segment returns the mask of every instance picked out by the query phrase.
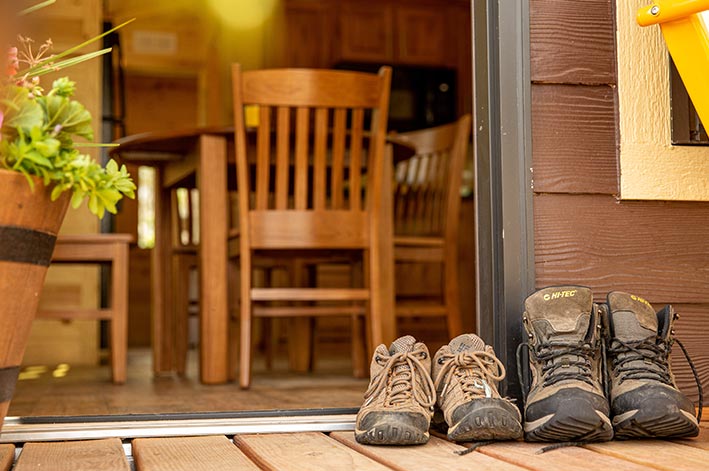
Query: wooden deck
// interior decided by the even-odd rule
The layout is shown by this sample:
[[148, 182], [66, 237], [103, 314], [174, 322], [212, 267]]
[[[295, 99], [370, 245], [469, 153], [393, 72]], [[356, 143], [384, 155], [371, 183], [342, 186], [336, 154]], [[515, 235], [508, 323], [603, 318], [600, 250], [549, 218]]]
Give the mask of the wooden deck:
[[486, 445], [471, 453], [462, 456], [456, 453], [467, 448], [434, 436], [425, 446], [395, 447], [364, 446], [355, 443], [352, 431], [326, 433], [314, 432], [224, 435], [154, 438], [137, 438], [124, 443], [118, 438], [85, 441], [25, 443], [18, 454], [12, 444], [0, 445], [0, 471], [9, 471], [16, 455], [20, 454], [13, 471], [43, 470], [66, 471], [136, 471], [249, 470], [395, 470], [402, 471], [446, 469], [450, 471], [461, 470], [497, 471], [514, 470], [565, 471], [599, 469], [631, 471], [648, 470], [688, 471], [709, 469], [709, 423], [704, 422], [700, 437], [693, 439], [666, 441], [657, 440], [619, 441], [562, 448], [537, 454], [544, 444], [516, 442], [502, 442]]

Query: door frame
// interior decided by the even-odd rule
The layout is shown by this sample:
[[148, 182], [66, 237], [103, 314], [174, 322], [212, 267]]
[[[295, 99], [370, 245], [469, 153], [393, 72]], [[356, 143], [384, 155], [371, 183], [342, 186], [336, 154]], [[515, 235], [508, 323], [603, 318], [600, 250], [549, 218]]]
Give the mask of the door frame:
[[516, 398], [521, 397], [515, 358], [516, 348], [522, 340], [522, 315], [524, 299], [535, 289], [534, 252], [531, 124], [531, 93], [529, 31], [529, 0], [493, 0], [471, 1], [473, 46], [474, 146], [476, 169], [475, 201], [476, 223], [477, 332], [495, 351], [507, 370], [507, 381], [501, 385], [501, 393]]

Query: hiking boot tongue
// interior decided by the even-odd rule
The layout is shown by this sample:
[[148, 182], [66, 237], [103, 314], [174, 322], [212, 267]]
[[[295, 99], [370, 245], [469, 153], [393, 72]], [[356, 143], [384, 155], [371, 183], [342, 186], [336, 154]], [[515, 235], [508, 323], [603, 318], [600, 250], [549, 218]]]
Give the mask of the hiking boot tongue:
[[634, 341], [641, 341], [657, 335], [658, 327], [657, 315], [651, 305], [644, 299], [637, 296], [622, 292], [613, 292], [608, 294], [609, 316], [613, 337], [625, 342]]
[[414, 348], [416, 341], [414, 337], [408, 335], [396, 339], [391, 345], [389, 349], [389, 354], [392, 355], [399, 353], [411, 352]]
[[448, 343], [451, 353], [456, 354], [465, 351], [485, 351], [485, 343], [479, 336], [472, 334], [463, 334], [456, 337]]
[[588, 331], [593, 303], [591, 289], [577, 286], [556, 286], [540, 290], [528, 297], [525, 302], [525, 308], [527, 319], [537, 337], [543, 342], [580, 342], [585, 339]]

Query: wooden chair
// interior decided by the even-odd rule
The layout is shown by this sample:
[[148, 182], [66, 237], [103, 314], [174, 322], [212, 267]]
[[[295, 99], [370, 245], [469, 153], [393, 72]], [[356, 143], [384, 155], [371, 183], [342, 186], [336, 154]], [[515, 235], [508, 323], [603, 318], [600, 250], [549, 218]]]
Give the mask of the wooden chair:
[[[230, 245], [230, 256], [238, 257], [240, 269], [239, 360], [239, 383], [242, 388], [249, 387], [251, 379], [252, 318], [257, 317], [285, 317], [339, 315], [351, 315], [360, 320], [363, 315], [369, 326], [379, 321], [380, 312], [367, 312], [368, 303], [379, 294], [377, 263], [379, 234], [376, 221], [379, 216], [391, 69], [383, 66], [378, 74], [316, 69], [282, 69], [243, 71], [237, 63], [232, 67], [235, 120], [235, 144], [239, 209], [239, 230], [234, 243]], [[292, 257], [303, 259], [311, 255], [319, 257], [335, 252], [358, 253], [364, 267], [363, 286], [337, 289], [307, 288], [253, 288], [252, 270], [257, 257]], [[245, 111], [258, 107], [257, 142], [255, 149], [246, 144]], [[342, 306], [312, 304], [323, 301], [342, 301]], [[275, 306], [263, 304], [273, 301], [295, 303]], [[359, 321], [355, 323], [353, 331], [358, 332]]]
[[458, 239], [461, 179], [469, 142], [471, 123], [471, 115], [463, 115], [455, 123], [396, 135], [389, 138], [412, 145], [416, 150], [416, 156], [398, 164], [395, 175], [394, 204], [394, 258], [396, 263], [437, 263], [442, 265], [442, 294], [436, 300], [414, 298], [405, 300], [397, 296], [395, 309], [397, 317], [412, 317], [445, 316], [449, 338], [459, 335], [462, 331], [460, 309], [458, 274]]
[[123, 384], [126, 380], [128, 311], [128, 249], [133, 237], [129, 234], [83, 234], [79, 235], [62, 235], [58, 236], [52, 258], [51, 264], [110, 264], [110, 306], [106, 308], [90, 309], [40, 310], [37, 314], [38, 318], [65, 320], [106, 320], [110, 322], [110, 339], [112, 378], [114, 383]]

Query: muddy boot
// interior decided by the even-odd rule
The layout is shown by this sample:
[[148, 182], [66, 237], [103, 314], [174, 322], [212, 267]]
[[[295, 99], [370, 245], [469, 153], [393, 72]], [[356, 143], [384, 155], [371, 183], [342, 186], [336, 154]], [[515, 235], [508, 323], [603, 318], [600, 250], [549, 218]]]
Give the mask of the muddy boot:
[[525, 301], [524, 326], [528, 335], [529, 367], [532, 373], [531, 384], [525, 405], [525, 439], [531, 441], [563, 441], [570, 442], [603, 441], [612, 439], [613, 431], [609, 417], [609, 405], [604, 393], [601, 365], [602, 361], [600, 333], [600, 320], [597, 305], [593, 303], [591, 289], [577, 286], [558, 286], [542, 289], [529, 296]]
[[447, 430], [448, 439], [456, 441], [514, 440], [522, 437], [521, 415], [517, 407], [508, 400], [501, 397], [496, 387], [505, 376], [505, 369], [490, 346], [486, 346], [483, 340], [472, 334], [463, 334], [451, 340], [449, 344], [442, 346], [434, 356], [433, 375], [437, 393], [437, 405], [441, 412], [434, 415], [434, 423], [441, 415], [439, 423], [435, 424], [438, 429]]
[[623, 439], [641, 437], [689, 437], [698, 435], [699, 429], [694, 406], [690, 400], [677, 389], [669, 363], [669, 356], [673, 342], [672, 329], [674, 315], [671, 307], [667, 306], [656, 314], [650, 303], [639, 297], [621, 292], [608, 293], [608, 312], [605, 320], [607, 365], [610, 376], [610, 401], [616, 438]]
[[431, 369], [431, 360], [427, 347], [422, 343], [417, 343], [413, 337], [405, 336], [394, 341], [388, 350], [384, 345], [380, 345], [375, 351], [370, 368], [371, 378], [369, 387], [365, 394], [365, 401], [357, 415], [355, 437], [358, 443], [374, 445], [413, 445], [426, 443], [429, 438], [429, 427], [435, 401], [435, 389], [430, 375]]

